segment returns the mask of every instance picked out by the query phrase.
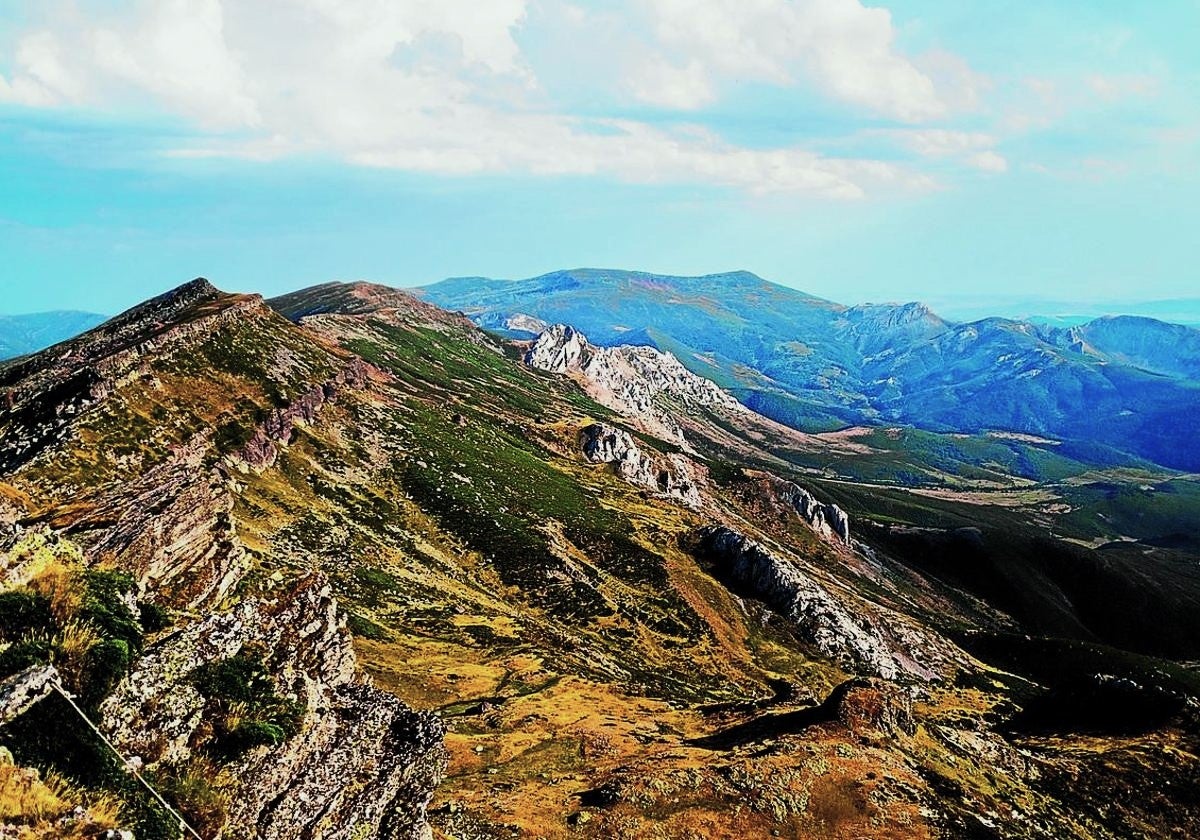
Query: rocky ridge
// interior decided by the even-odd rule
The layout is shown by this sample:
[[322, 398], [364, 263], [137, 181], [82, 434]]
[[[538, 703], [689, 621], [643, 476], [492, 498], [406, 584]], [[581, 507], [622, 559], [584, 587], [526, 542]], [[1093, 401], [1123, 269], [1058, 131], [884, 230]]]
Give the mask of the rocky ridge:
[[760, 599], [778, 613], [788, 618], [809, 643], [853, 672], [895, 680], [903, 676], [927, 680], [939, 678], [954, 670], [955, 649], [896, 616], [887, 621], [884, 608], [860, 609], [843, 592], [835, 596], [830, 589], [793, 562], [743, 534], [725, 526], [711, 525], [699, 530], [699, 553], [713, 562], [718, 575]]
[[0, 368], [0, 473], [15, 470], [53, 442], [63, 438], [68, 426], [125, 384], [149, 373], [148, 362], [172, 346], [195, 340], [242, 316], [246, 311], [265, 308], [260, 296], [225, 296], [204, 279], [198, 279], [143, 304], [74, 339]]
[[[348, 632], [328, 583], [318, 575], [259, 598], [234, 594], [257, 559], [243, 544], [234, 512], [247, 481], [274, 468], [301, 428], [318, 426], [329, 406], [388, 378], [359, 357], [324, 349], [265, 306], [258, 296], [226, 295], [199, 279], [148, 302], [71, 341], [0, 369], [0, 476], [0, 518], [5, 523], [0, 548], [6, 549], [34, 523], [68, 535], [84, 549], [78, 561], [86, 566], [127, 571], [135, 578], [139, 601], [180, 610], [174, 630], [149, 646], [103, 708], [100, 725], [122, 748], [167, 771], [202, 754], [212, 704], [188, 680], [198, 665], [261, 650], [270, 676], [303, 711], [298, 734], [271, 747], [258, 747], [227, 769], [233, 784], [227, 822], [250, 837], [428, 838], [424, 809], [443, 767], [442, 726], [434, 714], [414, 712], [397, 698], [373, 687], [359, 672]], [[92, 442], [101, 433], [141, 449], [117, 460]], [[213, 409], [228, 395], [185, 390], [212, 381], [236, 391], [228, 409]], [[21, 563], [0, 575], [5, 588], [23, 586]], [[71, 483], [43, 479], [65, 464]], [[65, 457], [76, 448], [89, 463]], [[144, 424], [142, 412], [153, 412], [156, 424]], [[178, 444], [178, 429], [194, 430]]]
[[589, 394], [600, 403], [616, 410], [652, 421], [669, 431], [674, 440], [683, 441], [683, 432], [662, 408], [661, 400], [671, 400], [689, 411], [707, 407], [741, 413], [747, 409], [714, 383], [687, 370], [674, 355], [650, 347], [625, 345], [614, 347], [600, 347], [590, 344], [585, 336], [571, 326], [557, 324], [542, 332], [525, 353], [524, 362], [534, 368], [560, 374], [573, 373], [583, 376]]
[[253, 599], [189, 625], [153, 645], [102, 708], [106, 731], [124, 753], [141, 757], [152, 770], [159, 762], [180, 763], [192, 757], [197, 730], [206, 719], [209, 701], [190, 678], [201, 665], [231, 658], [253, 647], [261, 655], [286, 696], [301, 703], [305, 711], [300, 731], [279, 747], [257, 747], [230, 769], [237, 788], [231, 793], [230, 825], [255, 828], [255, 837], [267, 840], [314, 836], [339, 840], [367, 836], [395, 840], [420, 840], [429, 836], [424, 810], [443, 769], [442, 725], [435, 714], [414, 712], [395, 697], [377, 689], [358, 674], [349, 636], [326, 579], [313, 574], [272, 599]]

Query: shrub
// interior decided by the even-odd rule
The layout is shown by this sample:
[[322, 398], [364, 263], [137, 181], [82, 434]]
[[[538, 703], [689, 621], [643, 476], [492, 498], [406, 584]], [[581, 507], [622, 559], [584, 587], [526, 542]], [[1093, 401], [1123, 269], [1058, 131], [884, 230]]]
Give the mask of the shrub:
[[53, 660], [54, 647], [47, 639], [33, 638], [16, 642], [0, 653], [0, 678], [11, 676], [35, 665], [48, 663]]
[[152, 602], [141, 602], [139, 606], [139, 614], [138, 618], [143, 632], [148, 633], [158, 632], [173, 624], [170, 614], [166, 608]]
[[132, 662], [132, 656], [129, 645], [123, 639], [106, 639], [95, 645], [89, 650], [85, 658], [85, 672], [82, 682], [81, 700], [87, 705], [95, 707], [112, 692], [127, 672]]
[[218, 714], [210, 747], [213, 754], [223, 760], [231, 760], [257, 746], [276, 746], [298, 732], [305, 712], [303, 704], [280, 696], [257, 648], [245, 648], [235, 656], [202, 665], [192, 672], [191, 681], [202, 693], [216, 702]]
[[31, 633], [48, 633], [53, 631], [55, 622], [52, 615], [50, 600], [43, 595], [26, 589], [19, 589], [0, 593], [0, 638], [6, 641], [14, 642]]
[[137, 618], [124, 599], [135, 590], [136, 583], [130, 574], [118, 571], [90, 571], [85, 574], [86, 595], [79, 617], [90, 623], [107, 638], [123, 640], [132, 651], [140, 651], [142, 642], [142, 628]]
[[365, 617], [352, 612], [347, 615], [347, 626], [351, 633], [357, 636], [377, 641], [387, 641], [391, 636], [385, 627]]
[[192, 683], [205, 695], [213, 698], [251, 703], [265, 699], [274, 695], [274, 684], [263, 663], [261, 656], [257, 650], [248, 648], [231, 657], [201, 665], [192, 672]]

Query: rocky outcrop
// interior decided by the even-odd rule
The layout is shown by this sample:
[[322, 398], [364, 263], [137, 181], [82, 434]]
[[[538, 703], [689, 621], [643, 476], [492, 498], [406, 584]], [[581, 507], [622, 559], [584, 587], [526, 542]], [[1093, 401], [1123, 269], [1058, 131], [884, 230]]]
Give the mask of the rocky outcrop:
[[787, 618], [805, 641], [852, 672], [891, 679], [907, 676], [925, 680], [938, 678], [954, 671], [963, 658], [961, 652], [946, 640], [917, 628], [911, 621], [876, 605], [866, 608], [868, 603], [825, 585], [791, 561], [729, 527], [714, 525], [699, 530], [699, 554], [714, 565], [717, 576], [764, 602], [772, 610]]
[[590, 344], [584, 335], [571, 327], [559, 324], [552, 326], [539, 335], [527, 351], [523, 360], [531, 367], [556, 373], [574, 373], [583, 377], [590, 395], [600, 403], [623, 413], [651, 420], [666, 427], [675, 438], [682, 440], [682, 433], [666, 411], [663, 402], [672, 402], [683, 409], [716, 408], [740, 412], [745, 410], [735, 399], [712, 382], [689, 371], [673, 355], [651, 347], [638, 346], [598, 347]]
[[896, 678], [903, 670], [865, 618], [850, 611], [824, 587], [793, 564], [743, 535], [724, 526], [710, 526], [701, 531], [701, 551], [717, 564], [718, 571], [739, 586], [747, 589], [793, 622], [805, 639], [826, 655], [849, 667], [887, 678]]
[[154, 593], [153, 598], [182, 607], [199, 607], [219, 601], [244, 574], [250, 564], [231, 517], [234, 501], [230, 478], [222, 466], [208, 466], [209, 439], [202, 435], [175, 451], [170, 459], [114, 493], [105, 494], [85, 515], [70, 524], [67, 532], [89, 549], [89, 553], [97, 562], [110, 563], [136, 574], [142, 587]]
[[329, 586], [321, 575], [311, 575], [273, 599], [245, 600], [230, 611], [211, 615], [170, 635], [147, 650], [130, 675], [102, 706], [103, 726], [124, 754], [138, 756], [151, 767], [185, 761], [201, 741], [208, 701], [190, 678], [198, 666], [231, 657], [249, 649], [259, 652], [283, 695], [299, 701], [306, 710], [300, 732], [278, 746], [258, 746], [232, 765], [229, 824], [257, 840], [291, 840], [300, 836], [336, 840], [365, 837], [410, 840], [429, 837], [424, 810], [444, 768], [443, 726], [434, 714], [415, 712], [356, 673], [355, 657]]
[[54, 665], [34, 665], [0, 682], [0, 727], [21, 715], [31, 707], [54, 691], [54, 685], [58, 679], [58, 673]]
[[825, 539], [847, 545], [852, 545], [849, 517], [840, 507], [832, 503], [822, 503], [809, 491], [791, 482], [774, 480], [774, 490], [780, 499], [791, 506], [813, 529]]
[[335, 401], [344, 389], [363, 389], [369, 382], [372, 366], [357, 357], [329, 381], [310, 389], [285, 407], [272, 411], [264, 421], [259, 424], [245, 445], [226, 459], [235, 467], [260, 473], [276, 464], [280, 449], [290, 444], [297, 425], [312, 425], [326, 404]]
[[606, 424], [597, 423], [584, 428], [581, 434], [582, 451], [589, 462], [613, 464], [619, 475], [630, 483], [671, 499], [692, 508], [700, 508], [702, 500], [694, 468], [685, 456], [674, 454], [652, 457], [639, 448], [628, 432]]
[[830, 719], [838, 721], [857, 734], [876, 733], [891, 737], [915, 735], [917, 727], [914, 715], [912, 696], [902, 688], [892, 683], [873, 678], [855, 678], [839, 684], [821, 705]]

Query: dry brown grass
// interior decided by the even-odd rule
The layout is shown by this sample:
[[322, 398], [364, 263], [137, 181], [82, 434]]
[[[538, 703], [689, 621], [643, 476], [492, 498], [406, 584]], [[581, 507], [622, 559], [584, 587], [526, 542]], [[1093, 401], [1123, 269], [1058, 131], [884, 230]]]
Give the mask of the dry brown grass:
[[[101, 836], [106, 830], [118, 827], [120, 820], [120, 809], [116, 799], [107, 795], [84, 794], [53, 774], [43, 778], [37, 771], [0, 762], [0, 822], [18, 823], [21, 827], [16, 837], [20, 840], [80, 840]], [[66, 822], [62, 820], [78, 806], [83, 806], [85, 810], [83, 817]]]
[[61, 625], [66, 624], [81, 608], [85, 592], [83, 579], [78, 567], [71, 565], [56, 557], [52, 557], [43, 562], [29, 581], [28, 588], [49, 599], [51, 611], [56, 621]]

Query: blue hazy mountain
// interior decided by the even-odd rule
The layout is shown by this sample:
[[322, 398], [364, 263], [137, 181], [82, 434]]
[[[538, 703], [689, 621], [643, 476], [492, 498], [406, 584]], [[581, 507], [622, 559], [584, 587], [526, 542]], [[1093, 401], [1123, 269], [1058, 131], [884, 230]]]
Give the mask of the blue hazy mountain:
[[28, 354], [73, 337], [103, 322], [106, 316], [81, 311], [53, 311], [22, 315], [0, 316], [0, 360]]
[[767, 281], [746, 271], [683, 278], [619, 270], [579, 269], [518, 281], [458, 277], [417, 290], [434, 304], [463, 311], [486, 328], [518, 336], [534, 334], [543, 323], [571, 323], [599, 344], [650, 344], [675, 353], [686, 366], [730, 389], [746, 404], [778, 420], [803, 429], [819, 430], [860, 423], [903, 423], [937, 431], [968, 432], [1003, 430], [1063, 440], [1063, 451], [1092, 462], [1120, 463], [1121, 452], [1180, 469], [1200, 469], [1200, 443], [1194, 438], [1195, 417], [1200, 416], [1200, 330], [1141, 317], [1107, 317], [1067, 328], [996, 317], [962, 323], [943, 319], [921, 303], [845, 306]]

